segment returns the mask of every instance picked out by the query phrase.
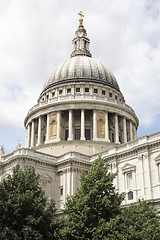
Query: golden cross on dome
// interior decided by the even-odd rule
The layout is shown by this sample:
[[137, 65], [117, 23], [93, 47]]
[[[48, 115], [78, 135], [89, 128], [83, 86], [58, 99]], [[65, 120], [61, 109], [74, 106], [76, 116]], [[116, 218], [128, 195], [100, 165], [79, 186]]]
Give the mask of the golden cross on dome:
[[84, 14], [83, 16], [82, 11], [79, 12], [81, 13], [77, 13], [80, 15], [79, 24], [80, 22], [79, 26], [83, 26], [83, 20]]

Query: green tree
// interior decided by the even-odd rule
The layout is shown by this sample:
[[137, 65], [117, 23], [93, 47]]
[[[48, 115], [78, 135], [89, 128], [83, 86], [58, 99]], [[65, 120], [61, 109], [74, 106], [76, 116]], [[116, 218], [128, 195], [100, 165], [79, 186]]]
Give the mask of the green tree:
[[62, 233], [63, 238], [66, 240], [79, 239], [83, 240], [94, 239], [94, 234], [103, 222], [107, 222], [121, 212], [120, 205], [123, 199], [123, 194], [119, 194], [115, 189], [113, 184], [113, 180], [117, 174], [109, 173], [109, 164], [105, 164], [103, 159], [100, 157], [94, 161], [89, 170], [88, 174], [83, 172], [80, 179], [81, 184], [80, 188], [75, 195], [67, 198], [67, 200], [64, 211], [67, 216]]
[[157, 214], [157, 211], [153, 208], [148, 205], [150, 204], [145, 201], [139, 201], [138, 205], [137, 203], [132, 204], [128, 207], [123, 209], [121, 214], [118, 215], [113, 219], [106, 223], [102, 223], [100, 229], [99, 227], [95, 233], [94, 238], [96, 239], [111, 240], [109, 239], [116, 240], [159, 240], [160, 238], [160, 218]]
[[58, 228], [58, 224], [55, 217], [55, 205], [54, 201], [48, 202], [46, 198], [42, 189], [39, 184], [39, 176], [35, 172], [34, 168], [28, 167], [22, 170], [18, 164], [14, 169], [12, 176], [10, 175], [4, 180], [0, 184], [0, 239], [7, 240], [37, 240], [52, 240], [57, 239], [56, 228]]

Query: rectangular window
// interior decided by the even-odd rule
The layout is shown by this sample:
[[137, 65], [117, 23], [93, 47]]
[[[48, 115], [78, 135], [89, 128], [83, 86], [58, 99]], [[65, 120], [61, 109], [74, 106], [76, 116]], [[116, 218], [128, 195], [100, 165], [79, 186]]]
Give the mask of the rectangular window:
[[80, 88], [76, 88], [76, 92], [80, 92]]
[[80, 140], [80, 129], [75, 129], [75, 140]]
[[67, 142], [68, 138], [68, 130], [69, 129], [65, 130], [65, 139]]
[[55, 95], [55, 92], [52, 92], [52, 97], [56, 96]]
[[85, 129], [85, 136], [86, 140], [90, 140], [90, 129]]
[[85, 88], [85, 92], [88, 92], [89, 94], [89, 88]]
[[62, 90], [59, 90], [59, 95], [63, 94], [62, 93]]
[[132, 173], [132, 172], [128, 173], [127, 174], [127, 188], [129, 189], [133, 187]]
[[112, 93], [110, 91], [109, 96], [110, 97], [112, 98]]
[[112, 133], [112, 143], [114, 143], [114, 133]]
[[60, 194], [62, 197], [63, 193], [63, 187], [61, 187], [60, 190]]
[[129, 191], [128, 194], [128, 200], [133, 200], [133, 191]]
[[102, 90], [102, 95], [106, 95], [106, 94], [105, 90]]
[[115, 99], [117, 100], [117, 95], [115, 95]]
[[96, 93], [98, 93], [98, 89], [94, 89], [94, 93], [98, 94]]
[[68, 88], [67, 91], [67, 93], [71, 93], [71, 88]]

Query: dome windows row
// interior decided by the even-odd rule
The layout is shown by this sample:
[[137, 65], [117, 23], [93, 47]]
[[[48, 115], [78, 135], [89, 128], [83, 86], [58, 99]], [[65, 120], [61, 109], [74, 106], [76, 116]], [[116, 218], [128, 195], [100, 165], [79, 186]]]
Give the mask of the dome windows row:
[[118, 102], [125, 102], [122, 94], [109, 88], [109, 87], [93, 85], [85, 85], [83, 84], [79, 85], [75, 84], [77, 85], [70, 85], [63, 87], [56, 87], [52, 89], [46, 93], [40, 96], [39, 102], [47, 101], [49, 99], [55, 98], [61, 96], [78, 95], [86, 95], [86, 94], [95, 96], [100, 97], [106, 97], [109, 99], [114, 100]]

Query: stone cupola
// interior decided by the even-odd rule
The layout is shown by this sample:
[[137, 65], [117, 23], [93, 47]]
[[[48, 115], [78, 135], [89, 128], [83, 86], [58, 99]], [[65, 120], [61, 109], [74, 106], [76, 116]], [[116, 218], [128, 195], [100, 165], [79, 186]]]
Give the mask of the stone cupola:
[[71, 57], [78, 56], [85, 56], [92, 57], [92, 56], [89, 50], [90, 39], [87, 37], [87, 33], [83, 25], [83, 21], [82, 17], [84, 17], [84, 14], [83, 16], [82, 12], [81, 10], [79, 14], [80, 16], [78, 29], [76, 31], [74, 39], [72, 40], [73, 46], [73, 52], [71, 53]]

